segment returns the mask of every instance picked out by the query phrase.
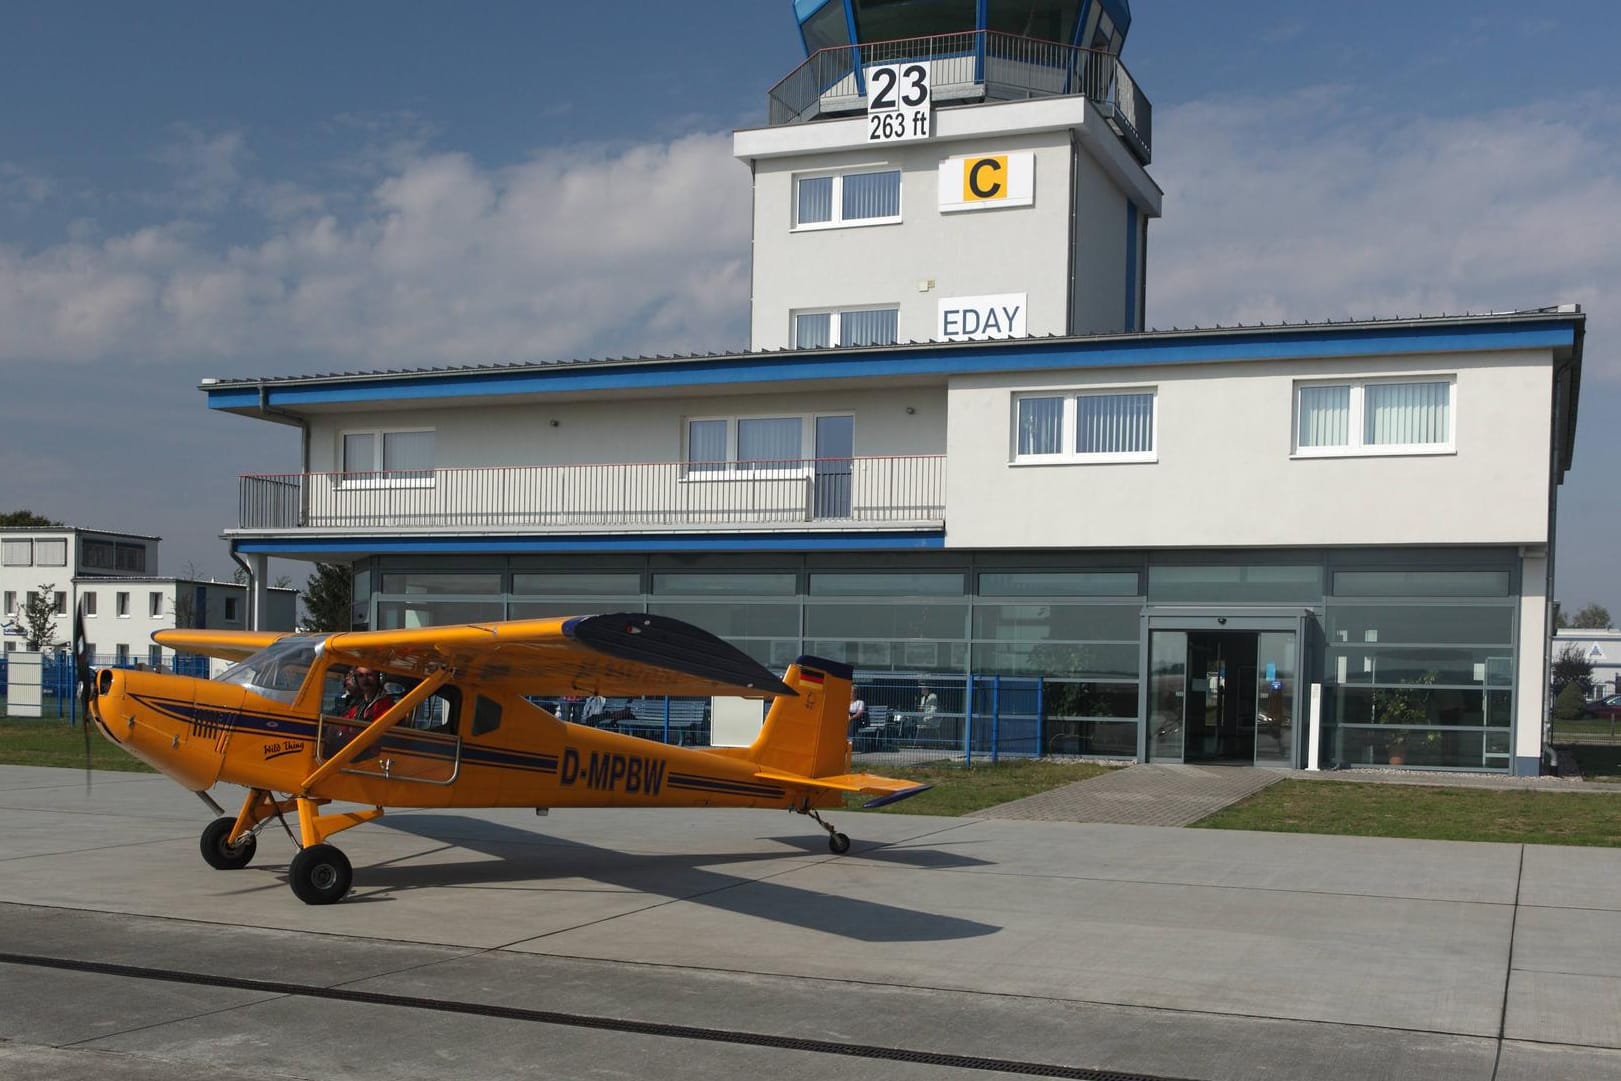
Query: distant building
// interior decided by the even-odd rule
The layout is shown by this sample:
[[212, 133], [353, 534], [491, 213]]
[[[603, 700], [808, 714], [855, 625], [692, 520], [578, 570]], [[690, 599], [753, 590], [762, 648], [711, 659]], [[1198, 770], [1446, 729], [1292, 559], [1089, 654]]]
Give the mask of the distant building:
[[[55, 646], [71, 642], [74, 615], [82, 601], [85, 609], [85, 638], [100, 663], [172, 664], [173, 652], [151, 643], [152, 632], [174, 627], [248, 628], [249, 589], [237, 583], [157, 576], [159, 537], [76, 528], [0, 527], [0, 618], [7, 626], [3, 651], [11, 653], [24, 648], [21, 613], [26, 602], [44, 586], [50, 586], [56, 618]], [[296, 625], [296, 589], [267, 589], [262, 628], [291, 631]]]
[[1621, 693], [1621, 630], [1561, 628], [1554, 632], [1551, 657], [1555, 661], [1567, 651], [1573, 651], [1593, 665], [1592, 698]]

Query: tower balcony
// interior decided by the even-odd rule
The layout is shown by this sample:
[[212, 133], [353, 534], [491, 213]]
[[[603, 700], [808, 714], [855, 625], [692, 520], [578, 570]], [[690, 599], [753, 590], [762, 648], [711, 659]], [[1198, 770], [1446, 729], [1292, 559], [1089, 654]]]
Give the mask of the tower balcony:
[[857, 114], [866, 111], [866, 74], [876, 65], [910, 62], [928, 63], [932, 98], [937, 105], [974, 104], [1062, 96], [1084, 96], [1093, 103], [1143, 166], [1151, 162], [1152, 106], [1116, 53], [993, 31], [981, 30], [824, 48], [817, 51], [769, 91], [769, 123], [774, 126]]
[[665, 533], [787, 529], [938, 529], [944, 525], [945, 463], [943, 454], [843, 458], [448, 468], [363, 473], [341, 472], [241, 476], [238, 531], [257, 533], [480, 530], [535, 533], [632, 532]]

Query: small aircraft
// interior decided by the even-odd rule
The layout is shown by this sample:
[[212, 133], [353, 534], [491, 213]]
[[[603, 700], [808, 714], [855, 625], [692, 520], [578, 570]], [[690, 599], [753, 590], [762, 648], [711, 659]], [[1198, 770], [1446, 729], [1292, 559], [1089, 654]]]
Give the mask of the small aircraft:
[[[852, 670], [845, 664], [806, 656], [791, 665], [781, 680], [744, 653], [698, 627], [655, 614], [620, 614], [324, 634], [178, 629], [153, 633], [164, 647], [236, 662], [213, 679], [111, 667], [94, 673], [85, 661], [81, 618], [74, 631], [86, 712], [105, 737], [201, 796], [219, 815], [201, 833], [201, 856], [214, 869], [238, 869], [252, 861], [259, 829], [296, 813], [298, 852], [290, 863], [289, 884], [298, 898], [311, 905], [337, 903], [351, 890], [352, 865], [328, 840], [341, 831], [382, 817], [385, 807], [777, 807], [807, 815], [827, 831], [830, 850], [842, 855], [851, 843], [816, 811], [841, 804], [846, 792], [872, 795], [868, 808], [908, 798], [930, 786], [850, 771], [847, 726]], [[748, 747], [684, 748], [562, 720], [529, 698], [585, 695], [639, 695], [772, 697], [759, 737]], [[400, 693], [359, 710], [346, 708], [345, 677], [363, 669], [381, 673]], [[249, 789], [240, 810], [232, 817], [207, 794], [221, 780]], [[357, 810], [322, 810], [334, 800], [363, 805]]]

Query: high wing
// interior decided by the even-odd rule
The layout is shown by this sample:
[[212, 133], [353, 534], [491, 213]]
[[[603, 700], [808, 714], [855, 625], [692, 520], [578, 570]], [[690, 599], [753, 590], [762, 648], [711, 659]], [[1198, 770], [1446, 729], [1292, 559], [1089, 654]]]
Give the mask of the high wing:
[[458, 680], [489, 685], [528, 695], [598, 694], [616, 696], [796, 695], [795, 691], [746, 654], [704, 630], [672, 618], [642, 613], [613, 614], [392, 630], [338, 632], [326, 638], [326, 653], [349, 663], [420, 677], [442, 668], [452, 669]]
[[264, 649], [290, 632], [267, 632], [195, 629], [167, 629], [153, 632], [152, 640], [158, 644], [182, 653], [197, 654], [234, 662], [243, 660]]

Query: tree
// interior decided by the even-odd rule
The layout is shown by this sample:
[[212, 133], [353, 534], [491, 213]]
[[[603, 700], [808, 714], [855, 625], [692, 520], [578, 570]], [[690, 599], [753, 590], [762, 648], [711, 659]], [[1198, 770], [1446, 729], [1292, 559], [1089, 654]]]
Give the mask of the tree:
[[277, 577], [272, 584], [272, 588], [281, 589], [292, 588], [293, 584], [293, 579], [288, 575], [283, 574]]
[[1552, 712], [1553, 718], [1557, 720], [1577, 720], [1584, 716], [1586, 699], [1581, 687], [1577, 682], [1573, 681], [1564, 686], [1557, 695]]
[[37, 591], [28, 592], [21, 614], [21, 622], [25, 632], [26, 648], [31, 651], [44, 650], [56, 644], [54, 583], [40, 585]]
[[65, 528], [62, 523], [37, 514], [28, 509], [22, 509], [14, 511], [0, 512], [0, 527], [26, 527]]
[[1605, 607], [1596, 603], [1589, 603], [1581, 609], [1571, 618], [1570, 627], [1580, 629], [1608, 629], [1611, 625], [1611, 615]]
[[1585, 698], [1591, 687], [1594, 668], [1593, 664], [1577, 646], [1567, 645], [1554, 660], [1551, 670], [1551, 686], [1554, 693], [1558, 696], [1568, 685], [1575, 684]]
[[305, 617], [301, 625], [302, 630], [320, 632], [347, 630], [351, 627], [352, 571], [348, 565], [317, 562], [315, 571], [311, 574], [301, 595], [305, 611]]

